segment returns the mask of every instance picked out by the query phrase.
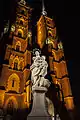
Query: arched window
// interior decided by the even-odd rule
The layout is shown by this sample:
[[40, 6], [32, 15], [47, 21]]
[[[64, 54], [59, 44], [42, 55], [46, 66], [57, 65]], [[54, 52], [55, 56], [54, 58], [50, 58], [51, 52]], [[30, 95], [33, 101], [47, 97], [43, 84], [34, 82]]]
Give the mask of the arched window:
[[7, 105], [7, 113], [12, 115], [14, 111], [14, 105], [12, 100], [10, 100]]
[[18, 70], [18, 61], [19, 60], [15, 59], [14, 64], [14, 69], [17, 70]]
[[18, 37], [23, 37], [23, 30], [22, 29], [18, 29], [17, 33]]
[[12, 113], [13, 115], [14, 110], [17, 110], [18, 108], [18, 104], [16, 98], [13, 96], [11, 96], [7, 98], [5, 102], [4, 107], [6, 110], [7, 114], [11, 115]]
[[21, 20], [20, 19], [20, 24], [23, 25], [23, 21]]
[[19, 41], [17, 42], [16, 43], [15, 50], [19, 52], [20, 50], [21, 52], [21, 42]]
[[14, 91], [19, 92], [19, 89], [20, 85], [19, 87], [20, 80], [18, 75], [14, 73], [11, 75], [10, 76], [8, 80], [7, 87], [7, 91]]
[[23, 9], [21, 12], [22, 15], [25, 15], [25, 11]]
[[20, 52], [18, 51], [20, 51], [20, 46], [18, 45], [16, 45], [16, 51]]
[[7, 108], [11, 109], [14, 108], [14, 105], [12, 100], [10, 100], [7, 105]]
[[20, 13], [23, 15], [27, 15], [27, 10], [26, 9], [22, 9]]
[[18, 36], [21, 37], [22, 37], [22, 32], [20, 31], [18, 31]]

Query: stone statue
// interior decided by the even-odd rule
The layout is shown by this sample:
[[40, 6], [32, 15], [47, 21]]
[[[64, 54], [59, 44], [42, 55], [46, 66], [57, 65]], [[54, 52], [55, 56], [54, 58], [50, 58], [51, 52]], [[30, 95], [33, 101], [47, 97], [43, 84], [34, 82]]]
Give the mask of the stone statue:
[[[49, 80], [45, 78], [46, 73], [47, 75], [48, 62], [47, 64], [45, 56], [41, 56], [40, 54], [40, 50], [38, 49], [34, 49], [33, 51], [35, 56], [31, 59], [33, 59], [33, 62], [31, 66], [30, 65], [31, 75], [32, 85], [33, 83], [32, 87], [33, 101], [32, 109], [30, 113], [27, 117], [27, 120], [50, 120], [52, 119], [49, 113], [48, 112], [47, 105], [49, 102], [47, 104], [46, 96], [45, 94], [48, 90], [48, 86], [49, 88], [50, 84]], [[50, 109], [50, 104], [49, 107]]]
[[47, 87], [51, 86], [50, 85], [50, 83], [48, 79], [45, 79], [45, 75], [47, 74], [47, 69], [48, 65], [46, 61], [44, 60], [46, 59], [45, 56], [40, 56], [40, 54], [38, 50], [37, 51], [36, 49], [35, 54], [37, 56], [33, 57], [33, 63], [30, 68], [31, 72], [31, 78], [33, 85], [34, 86]]

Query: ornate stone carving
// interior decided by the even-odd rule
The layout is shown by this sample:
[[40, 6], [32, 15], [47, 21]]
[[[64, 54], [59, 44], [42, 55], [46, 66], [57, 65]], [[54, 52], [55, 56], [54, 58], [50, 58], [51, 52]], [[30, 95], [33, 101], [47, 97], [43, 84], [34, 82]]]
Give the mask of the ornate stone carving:
[[37, 51], [36, 49], [35, 54], [37, 56], [33, 57], [33, 63], [30, 68], [31, 72], [31, 78], [34, 88], [36, 86], [43, 87], [47, 87], [47, 89], [50, 85], [50, 83], [48, 79], [45, 79], [45, 75], [47, 74], [47, 69], [48, 65], [46, 61], [44, 60], [46, 59], [45, 56], [40, 56], [40, 54], [38, 50]]

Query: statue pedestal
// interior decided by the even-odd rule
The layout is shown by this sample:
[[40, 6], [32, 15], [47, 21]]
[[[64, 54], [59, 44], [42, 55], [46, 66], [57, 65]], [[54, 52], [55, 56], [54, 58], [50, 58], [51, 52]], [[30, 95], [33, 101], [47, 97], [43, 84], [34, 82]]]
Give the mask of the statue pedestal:
[[45, 94], [47, 92], [47, 88], [43, 87], [34, 87], [32, 88], [33, 96], [33, 104], [32, 109], [30, 113], [27, 117], [27, 120], [51, 120], [51, 118], [47, 111], [46, 103], [46, 99]]

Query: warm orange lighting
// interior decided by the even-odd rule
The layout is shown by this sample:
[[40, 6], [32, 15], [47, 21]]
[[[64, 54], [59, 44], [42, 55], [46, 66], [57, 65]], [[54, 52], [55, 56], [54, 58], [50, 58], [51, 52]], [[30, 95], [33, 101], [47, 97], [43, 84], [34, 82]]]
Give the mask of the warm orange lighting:
[[9, 97], [6, 101], [4, 105], [4, 109], [6, 109], [8, 104], [11, 99], [14, 105], [14, 108], [17, 109], [18, 108], [18, 104], [16, 98], [14, 96], [10, 96], [12, 97]]
[[[13, 74], [9, 76], [7, 83], [7, 91], [11, 90], [14, 91], [19, 92], [19, 87], [20, 89], [19, 82], [20, 84], [20, 79], [17, 74], [13, 73]], [[12, 86], [12, 83], [14, 79], [14, 86]]]
[[[12, 40], [10, 46], [8, 43], [6, 48], [5, 59], [3, 60], [7, 61], [7, 65], [6, 63], [4, 64], [3, 65], [0, 77], [0, 86], [2, 87], [0, 91], [0, 106], [4, 108], [7, 108], [8, 103], [10, 103], [10, 100], [13, 104], [14, 108], [21, 108], [19, 109], [25, 108], [29, 108], [30, 105], [32, 100], [32, 91], [31, 86], [32, 88], [31, 78], [31, 74], [30, 67], [32, 63], [32, 53], [33, 49], [32, 42], [32, 35], [30, 17], [31, 10], [27, 5], [27, 7], [23, 5], [17, 4], [19, 5], [17, 8], [17, 14], [15, 23], [12, 25], [9, 38]], [[66, 67], [66, 62], [64, 59], [64, 53], [62, 43], [62, 42], [57, 41], [60, 39], [58, 39], [55, 25], [53, 19], [50, 18], [42, 14], [38, 22], [37, 23], [37, 36], [36, 40], [37, 40], [35, 44], [38, 44], [41, 50], [41, 54], [45, 53], [44, 54], [46, 57], [48, 64], [49, 72], [52, 78], [52, 83], [59, 88], [60, 95], [58, 93], [59, 98], [60, 97], [60, 101], [62, 101], [64, 96], [64, 101], [67, 109], [72, 109], [74, 108], [73, 97], [68, 97], [71, 96], [72, 96], [72, 94], [68, 76], [67, 65]], [[55, 106], [52, 104], [50, 104], [49, 107], [49, 111], [51, 115], [55, 115], [51, 112], [53, 112], [55, 111], [50, 109]], [[8, 63], [9, 60], [9, 65]], [[21, 0], [23, 1], [25, 0]]]
[[67, 97], [65, 98], [64, 99], [66, 108], [69, 110], [73, 110], [74, 108], [73, 97]]

